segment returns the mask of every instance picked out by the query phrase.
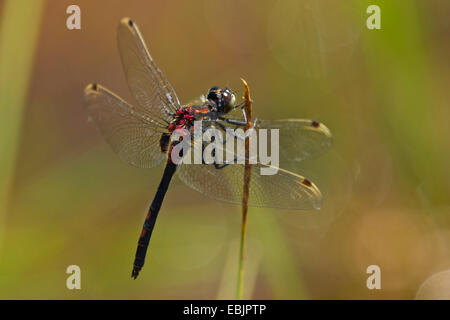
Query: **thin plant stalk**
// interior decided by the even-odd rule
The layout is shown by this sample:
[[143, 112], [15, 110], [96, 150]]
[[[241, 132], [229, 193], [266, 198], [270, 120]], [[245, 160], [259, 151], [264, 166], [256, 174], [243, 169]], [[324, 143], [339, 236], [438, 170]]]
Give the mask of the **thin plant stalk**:
[[[245, 139], [245, 159], [244, 176], [243, 187], [242, 210], [242, 223], [240, 245], [238, 277], [237, 298], [239, 300], [241, 300], [243, 296], [243, 286], [244, 266], [245, 250], [246, 236], [247, 224], [248, 202], [250, 182], [251, 172], [251, 167], [249, 163], [249, 148], [250, 144], [249, 139]], [[250, 92], [247, 84], [245, 80], [241, 78], [245, 88], [245, 92], [244, 96], [245, 104], [244, 106], [247, 117], [247, 123], [245, 127], [245, 131], [253, 127], [252, 118], [252, 101], [250, 97]]]
[[0, 111], [2, 115], [0, 119], [0, 235], [0, 252], [2, 245], [2, 239], [4, 235], [4, 224], [7, 213], [9, 196], [15, 168], [20, 139], [20, 134], [29, 86], [32, 75], [35, 52], [37, 46], [40, 27], [45, 5], [45, 0], [23, 1], [9, 0], [3, 2], [0, 12]]

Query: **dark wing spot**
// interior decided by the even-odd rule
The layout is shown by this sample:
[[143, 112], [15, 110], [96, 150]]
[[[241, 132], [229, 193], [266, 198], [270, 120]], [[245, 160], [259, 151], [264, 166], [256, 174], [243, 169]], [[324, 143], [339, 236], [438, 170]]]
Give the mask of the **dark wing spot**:
[[313, 127], [318, 128], [320, 126], [320, 122], [313, 120], [311, 124]]
[[300, 182], [304, 185], [310, 187], [312, 186], [312, 182], [309, 180], [305, 178]]

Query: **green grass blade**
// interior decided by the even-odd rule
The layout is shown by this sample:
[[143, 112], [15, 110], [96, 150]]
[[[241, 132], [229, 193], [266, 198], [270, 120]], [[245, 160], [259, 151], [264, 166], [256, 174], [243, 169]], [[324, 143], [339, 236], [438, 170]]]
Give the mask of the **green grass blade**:
[[41, 0], [25, 1], [19, 0], [9, 0], [4, 2], [0, 19], [0, 119], [0, 238], [0, 250], [5, 219], [7, 212], [7, 206], [9, 191], [15, 167], [16, 155], [18, 150], [23, 111], [25, 107], [27, 92], [32, 72], [34, 54], [37, 43], [41, 18], [45, 1]]

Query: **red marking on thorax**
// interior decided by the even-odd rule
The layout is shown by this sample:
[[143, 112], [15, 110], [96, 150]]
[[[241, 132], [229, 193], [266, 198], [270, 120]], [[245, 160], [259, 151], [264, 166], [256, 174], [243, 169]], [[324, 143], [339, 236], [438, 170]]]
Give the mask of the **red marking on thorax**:
[[195, 110], [195, 114], [205, 114], [210, 112], [210, 109], [208, 108], [201, 108], [203, 109], [199, 109]]
[[186, 107], [179, 109], [176, 113], [175, 117], [170, 124], [168, 129], [170, 133], [177, 129], [181, 129], [192, 126], [191, 125], [194, 120], [194, 115], [196, 114], [196, 110], [194, 109], [190, 106], [186, 106]]
[[[193, 127], [193, 123], [195, 119], [195, 115], [198, 111], [189, 105], [176, 111], [176, 115], [169, 125], [169, 133], [173, 133], [176, 129], [190, 129]], [[170, 146], [168, 154], [168, 162], [172, 162], [171, 155], [173, 147], [179, 142], [175, 140]], [[183, 136], [187, 136], [189, 134], [184, 131]]]

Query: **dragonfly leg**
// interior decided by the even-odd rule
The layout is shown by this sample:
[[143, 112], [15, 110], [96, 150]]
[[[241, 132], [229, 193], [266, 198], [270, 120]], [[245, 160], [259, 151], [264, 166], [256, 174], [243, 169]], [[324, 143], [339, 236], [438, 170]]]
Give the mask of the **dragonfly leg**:
[[[236, 134], [235, 130], [238, 129], [238, 126], [235, 127], [231, 129], [234, 129], [231, 131], [230, 132], [232, 136], [240, 140], [245, 140], [245, 137], [243, 137], [239, 135]], [[227, 127], [223, 124], [219, 122], [216, 122], [216, 123], [223, 131], [227, 132], [228, 131], [226, 130], [231, 128]]]
[[[223, 131], [227, 132], [228, 131], [226, 130], [231, 128], [227, 127], [223, 124], [219, 122], [216, 122], [216, 123]], [[236, 136], [235, 130], [239, 127], [237, 126], [233, 128], [231, 129], [233, 129], [231, 133], [233, 137], [235, 137], [239, 139], [240, 137], [243, 141], [244, 138], [237, 135]], [[226, 142], [227, 141], [222, 141], [220, 142], [224, 144], [225, 146]]]
[[228, 163], [226, 164], [221, 164], [223, 165], [215, 164], [214, 163], [215, 169], [218, 169], [219, 170], [224, 168], [230, 164]]
[[[235, 130], [238, 129], [238, 126], [236, 126], [231, 133], [233, 137], [234, 137], [242, 141], [245, 141], [250, 135], [251, 134], [247, 134], [243, 137], [239, 135], [236, 134]], [[223, 124], [218, 122], [216, 123], [222, 130], [226, 131], [227, 127]], [[250, 129], [250, 133], [253, 131], [256, 126], [258, 119], [256, 118], [254, 122], [254, 124], [252, 128]]]
[[[237, 157], [235, 157], [234, 160], [230, 161], [225, 161], [225, 162], [220, 164], [216, 163], [214, 163], [214, 167], [217, 169], [222, 169], [231, 164], [237, 161]], [[215, 155], [216, 150], [214, 148], [212, 151], [212, 155], [215, 159], [216, 153]], [[214, 142], [215, 140], [215, 136], [211, 137], [211, 142]], [[224, 148], [226, 145], [226, 140], [220, 142], [223, 143]], [[217, 123], [219, 125], [224, 127], [223, 124]], [[203, 164], [205, 164], [204, 159], [202, 160]], [[203, 153], [205, 149], [204, 149], [205, 147], [203, 145]], [[224, 129], [225, 131], [225, 128]]]
[[[237, 134], [236, 134], [235, 130], [239, 128], [241, 122], [237, 121], [238, 125], [234, 122], [229, 122], [230, 119], [220, 118], [217, 120], [227, 122], [231, 124], [235, 124], [236, 125], [231, 132], [231, 135], [236, 138], [242, 141], [245, 141], [250, 135], [248, 134], [244, 136], [244, 137]], [[237, 162], [237, 157], [236, 157], [231, 161], [225, 162], [221, 164], [214, 163], [215, 168], [218, 169], [222, 169], [229, 165], [230, 164]], [[228, 132], [227, 129], [231, 129], [222, 123], [216, 120], [210, 121], [212, 120], [206, 120], [209, 122], [215, 122], [214, 124], [218, 126], [224, 131]], [[222, 143], [223, 147], [225, 147], [227, 142], [226, 139], [224, 140], [219, 141], [219, 143]], [[211, 142], [215, 142], [215, 136], [214, 136], [212, 137], [211, 138]], [[215, 159], [215, 148], [212, 153], [212, 155]], [[259, 119], [255, 119], [254, 123], [255, 127], [258, 120]], [[245, 111], [243, 110], [244, 117], [247, 121], [247, 118], [245, 114]], [[253, 126], [250, 130], [254, 130]], [[204, 145], [203, 147], [203, 152], [204, 150]]]
[[245, 121], [240, 121], [226, 118], [220, 117], [219, 117], [219, 119], [228, 123], [229, 124], [231, 124], [239, 126], [244, 126], [248, 123]]
[[237, 157], [235, 157], [233, 161], [223, 162], [225, 163], [221, 164], [214, 163], [215, 168], [218, 169], [222, 169], [231, 164], [232, 164], [237, 161]]
[[243, 114], [244, 120], [245, 121], [240, 121], [232, 119], [230, 119], [223, 117], [219, 117], [219, 119], [228, 123], [231, 124], [239, 126], [245, 126], [247, 123], [247, 116], [245, 111], [243, 107], [241, 107], [241, 110]]

